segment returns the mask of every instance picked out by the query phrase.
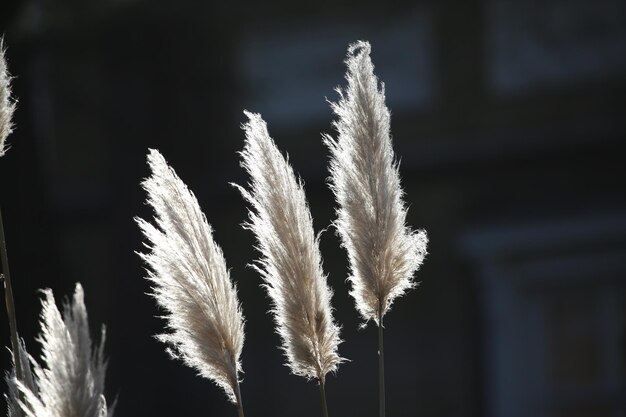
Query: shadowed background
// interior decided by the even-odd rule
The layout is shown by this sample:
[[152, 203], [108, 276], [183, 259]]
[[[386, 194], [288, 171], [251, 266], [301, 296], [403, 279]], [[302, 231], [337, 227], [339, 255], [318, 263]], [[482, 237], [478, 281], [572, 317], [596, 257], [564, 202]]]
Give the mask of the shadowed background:
[[[118, 397], [117, 416], [236, 415], [219, 389], [167, 355], [153, 336], [163, 327], [136, 252], [144, 249], [133, 216], [150, 217], [139, 182], [148, 174], [145, 158], [147, 147], [158, 148], [196, 195], [224, 252], [246, 316], [242, 393], [247, 416], [319, 416], [320, 412], [316, 384], [289, 374], [281, 355], [259, 275], [245, 266], [257, 258], [252, 234], [239, 226], [247, 218], [245, 202], [228, 182], [246, 183], [237, 153], [243, 147], [243, 108], [263, 114], [277, 143], [304, 181], [317, 231], [328, 227], [321, 240], [324, 267], [334, 292], [335, 318], [343, 326], [340, 353], [349, 359], [326, 384], [331, 416], [374, 416], [377, 412], [377, 354], [375, 326], [359, 330], [360, 321], [348, 292], [346, 255], [332, 229], [334, 200], [326, 184], [328, 153], [321, 142], [321, 132], [331, 133], [332, 113], [325, 99], [336, 100], [335, 87], [343, 84], [346, 45], [358, 39], [370, 40], [377, 75], [385, 82], [395, 148], [399, 158], [411, 226], [429, 231], [431, 252], [417, 276], [421, 286], [396, 302], [386, 319], [387, 416], [620, 417], [626, 416], [626, 217], [624, 145], [626, 98], [626, 6], [619, 0], [530, 2], [518, 0], [382, 2], [345, 0], [305, 6], [282, 1], [272, 3], [117, 0], [24, 0], [1, 3], [0, 20], [18, 104], [9, 152], [0, 162], [0, 195], [16, 299], [18, 325], [31, 353], [37, 354], [38, 288], [51, 287], [58, 298], [70, 294], [76, 281], [83, 283], [94, 336], [100, 323], [107, 323], [108, 398]], [[1, 344], [10, 345], [5, 313], [0, 314]], [[0, 353], [2, 369], [9, 368], [9, 353]]]

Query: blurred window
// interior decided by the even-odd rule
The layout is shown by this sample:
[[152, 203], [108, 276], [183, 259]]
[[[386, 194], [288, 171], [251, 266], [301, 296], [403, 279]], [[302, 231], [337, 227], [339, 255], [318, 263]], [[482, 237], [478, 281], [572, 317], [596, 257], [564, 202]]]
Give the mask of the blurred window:
[[510, 417], [534, 416], [541, 417], [624, 417], [626, 410], [626, 278], [626, 216], [618, 214], [599, 218], [582, 218], [569, 221], [559, 220], [552, 223], [511, 226], [468, 233], [463, 240], [463, 247], [476, 267], [484, 320], [485, 398], [489, 416]]
[[239, 50], [239, 76], [245, 95], [244, 107], [248, 110], [261, 113], [271, 125], [290, 128], [306, 126], [316, 122], [329, 120], [332, 114], [325, 98], [335, 101], [338, 97], [334, 90], [337, 85], [344, 85], [345, 67], [343, 63], [348, 45], [358, 40], [368, 40], [372, 45], [372, 57], [377, 75], [385, 84], [389, 107], [396, 111], [428, 106], [433, 94], [433, 49], [432, 18], [430, 13], [421, 10], [399, 15], [378, 16], [369, 20], [349, 20], [349, 18], [303, 22], [274, 22], [270, 25], [252, 30], [243, 36]]

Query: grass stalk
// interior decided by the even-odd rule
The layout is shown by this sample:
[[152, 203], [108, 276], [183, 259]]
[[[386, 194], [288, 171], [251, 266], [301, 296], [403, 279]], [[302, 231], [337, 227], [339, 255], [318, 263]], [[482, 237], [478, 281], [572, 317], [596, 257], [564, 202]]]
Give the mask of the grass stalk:
[[2, 266], [2, 278], [4, 282], [5, 294], [5, 301], [9, 323], [11, 338], [12, 349], [15, 363], [16, 376], [18, 380], [22, 381], [22, 370], [18, 338], [16, 317], [12, 287], [9, 269], [6, 243], [1, 210], [0, 211], [0, 254]]
[[240, 385], [239, 381], [237, 379], [236, 390], [236, 397], [237, 403], [238, 417], [244, 417], [244, 413], [242, 400], [241, 396]]
[[384, 356], [383, 321], [382, 316], [379, 316], [378, 325], [378, 345], [379, 367], [379, 417], [385, 417], [385, 389]]
[[325, 389], [325, 383], [324, 381], [320, 379], [319, 382], [320, 392], [320, 396], [322, 412], [323, 417], [328, 417], [328, 413], [326, 396]]
[[[9, 268], [6, 242], [1, 209], [0, 210], [0, 254], [2, 269], [0, 276], [4, 284], [5, 294], [5, 302], [10, 330], [13, 355], [15, 367], [15, 374], [18, 381], [23, 381], [23, 376], [21, 362], [21, 356], [19, 346], [19, 342], [17, 330], [17, 325], [13, 294]], [[24, 416], [24, 411], [20, 408], [19, 415]], [[22, 399], [22, 394], [19, 392], [19, 398]]]

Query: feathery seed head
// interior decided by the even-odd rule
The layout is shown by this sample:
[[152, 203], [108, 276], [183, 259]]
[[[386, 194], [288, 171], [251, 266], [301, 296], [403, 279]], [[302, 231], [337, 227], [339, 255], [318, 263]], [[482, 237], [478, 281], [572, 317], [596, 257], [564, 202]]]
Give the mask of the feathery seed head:
[[147, 158], [152, 175], [141, 183], [148, 194], [147, 202], [155, 210], [154, 226], [141, 218], [136, 220], [147, 240], [146, 247], [151, 251], [140, 255], [149, 267], [147, 278], [153, 285], [151, 294], [165, 313], [168, 332], [157, 337], [169, 346], [168, 353], [194, 369], [202, 376], [213, 381], [224, 390], [231, 401], [235, 402], [238, 373], [241, 369], [240, 358], [244, 340], [244, 320], [234, 285], [231, 281], [222, 250], [213, 240], [212, 231], [195, 197], [157, 150], [150, 150]]
[[266, 124], [260, 115], [244, 112], [250, 120], [243, 126], [246, 136], [245, 148], [241, 153], [243, 166], [251, 176], [249, 191], [238, 187], [244, 197], [251, 205], [248, 227], [255, 233], [262, 258], [257, 265], [273, 304], [274, 317], [288, 364], [293, 373], [308, 378], [318, 378], [323, 384], [326, 373], [335, 370], [343, 360], [337, 352], [340, 343], [339, 328], [333, 320], [330, 300], [332, 295], [323, 272], [318, 238], [314, 234], [312, 220], [302, 184], [297, 180], [292, 168], [282, 155], [269, 135]]
[[3, 42], [0, 38], [0, 158], [6, 153], [6, 140], [12, 131], [13, 126], [12, 122], [12, 118], [15, 108], [15, 104], [11, 97], [11, 89], [10, 82], [11, 78], [8, 72]]
[[360, 41], [349, 46], [346, 62], [348, 86], [343, 90], [339, 89], [340, 99], [331, 105], [338, 119], [332, 124], [337, 132], [337, 138], [326, 135], [325, 142], [331, 151], [330, 172], [330, 184], [338, 204], [336, 227], [349, 256], [351, 272], [352, 295], [358, 310], [365, 321], [373, 320], [377, 323], [388, 311], [394, 299], [415, 285], [412, 277], [423, 261], [426, 254], [427, 236], [423, 230], [413, 231], [405, 225], [407, 211], [403, 202], [398, 166], [393, 153], [390, 130], [390, 114], [385, 104], [384, 85], [380, 85], [370, 58], [371, 47], [368, 42]]
[[26, 372], [23, 381], [12, 380], [24, 397], [24, 401], [18, 402], [27, 417], [110, 417], [113, 411], [107, 409], [104, 391], [106, 364], [103, 354], [105, 337], [103, 328], [99, 345], [93, 350], [89, 330], [87, 313], [84, 303], [84, 296], [82, 286], [77, 283], [72, 301], [66, 301], [63, 306], [63, 315], [57, 308], [52, 291], [48, 289], [42, 291], [41, 332], [37, 340], [42, 344], [42, 364], [38, 363], [24, 351], [22, 364], [28, 364], [28, 357], [33, 368], [32, 375], [28, 365], [22, 365]]

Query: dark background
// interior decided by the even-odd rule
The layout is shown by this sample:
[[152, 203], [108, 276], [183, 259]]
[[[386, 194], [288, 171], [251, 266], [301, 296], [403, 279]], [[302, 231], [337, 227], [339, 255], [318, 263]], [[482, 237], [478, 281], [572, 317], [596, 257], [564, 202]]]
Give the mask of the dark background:
[[[168, 356], [153, 336], [163, 330], [137, 255], [142, 239], [132, 217], [150, 215], [139, 182], [148, 174], [145, 158], [147, 147], [158, 148], [198, 198], [231, 267], [247, 321], [242, 394], [248, 416], [319, 416], [318, 392], [315, 383], [289, 374], [279, 350], [260, 277], [246, 265], [255, 259], [253, 235], [239, 226], [246, 218], [246, 205], [229, 182], [246, 183], [237, 153], [243, 146], [243, 108], [263, 114], [276, 141], [304, 180], [317, 231], [329, 226], [333, 218], [334, 199], [326, 184], [328, 153], [321, 142], [321, 132], [330, 133], [333, 117], [325, 99], [336, 100], [335, 87], [343, 84], [346, 45], [360, 38], [371, 41], [376, 72], [386, 85], [395, 145], [410, 211], [407, 223], [430, 233], [429, 255], [417, 277], [421, 286], [396, 302], [386, 320], [387, 416], [564, 416], [626, 416], [626, 217], [625, 180], [626, 7], [623, 1], [554, 1], [493, 0], [396, 2], [387, 6], [379, 1], [262, 2], [210, 2], [146, 0], [26, 0], [1, 3], [0, 20], [18, 104], [10, 150], [0, 162], [0, 193], [20, 330], [31, 352], [37, 354], [38, 288], [51, 287], [59, 300], [82, 281], [94, 336], [100, 323], [107, 323], [108, 398], [119, 396], [116, 416], [236, 416], [220, 390]], [[349, 360], [326, 382], [331, 416], [374, 416], [377, 412], [376, 327], [359, 330], [360, 321], [348, 292], [346, 255], [331, 229], [322, 236], [321, 249], [332, 289], [336, 320], [343, 326], [340, 353]], [[2, 345], [10, 345], [4, 312], [0, 321]], [[0, 353], [2, 369], [9, 368], [9, 353]]]

